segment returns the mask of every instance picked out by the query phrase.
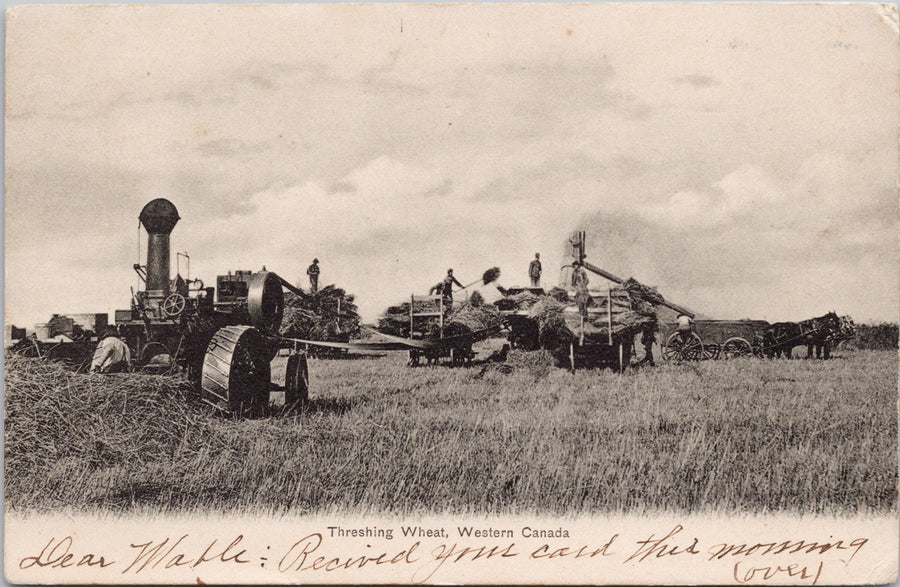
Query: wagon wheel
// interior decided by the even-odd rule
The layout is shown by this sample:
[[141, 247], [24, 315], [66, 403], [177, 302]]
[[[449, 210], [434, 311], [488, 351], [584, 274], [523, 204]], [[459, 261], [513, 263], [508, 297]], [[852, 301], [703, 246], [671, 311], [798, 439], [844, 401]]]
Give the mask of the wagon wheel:
[[170, 318], [175, 318], [180, 315], [184, 309], [186, 304], [186, 300], [184, 296], [178, 293], [171, 293], [164, 301], [162, 307], [162, 311], [164, 315]]
[[686, 341], [682, 339], [680, 333], [674, 332], [667, 340], [662, 352], [664, 360], [685, 361], [701, 360], [704, 355], [704, 348], [701, 338], [695, 333], [691, 333]]
[[218, 330], [208, 345], [203, 364], [201, 382], [201, 397], [203, 401], [226, 413], [241, 415], [249, 415], [258, 414], [268, 403], [270, 380], [270, 349], [259, 331], [249, 326], [228, 326]]
[[304, 402], [308, 401], [309, 377], [308, 364], [306, 354], [291, 354], [287, 361], [285, 379], [285, 406], [294, 404], [298, 402]]
[[722, 347], [722, 353], [725, 359], [729, 359], [750, 356], [754, 354], [752, 345], [745, 339], [740, 337], [732, 337], [725, 341]]
[[715, 343], [703, 344], [703, 360], [714, 360], [719, 358], [721, 351], [722, 345]]

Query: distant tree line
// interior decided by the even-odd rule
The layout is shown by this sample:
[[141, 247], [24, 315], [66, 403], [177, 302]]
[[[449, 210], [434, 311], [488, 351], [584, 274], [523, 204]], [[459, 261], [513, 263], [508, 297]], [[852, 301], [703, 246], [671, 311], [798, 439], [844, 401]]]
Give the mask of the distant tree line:
[[855, 327], [855, 338], [846, 343], [858, 349], [877, 350], [898, 349], [898, 333], [900, 333], [900, 324], [883, 322], [874, 324], [857, 324]]

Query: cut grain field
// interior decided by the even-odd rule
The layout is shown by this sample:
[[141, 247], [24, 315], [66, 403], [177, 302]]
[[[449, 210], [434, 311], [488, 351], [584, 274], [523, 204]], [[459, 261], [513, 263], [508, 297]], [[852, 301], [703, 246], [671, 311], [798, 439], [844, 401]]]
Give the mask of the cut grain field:
[[508, 374], [494, 368], [406, 368], [404, 354], [349, 360], [311, 360], [311, 402], [303, 411], [249, 420], [224, 419], [196, 402], [180, 380], [136, 374], [112, 376], [74, 374], [35, 360], [6, 356], [5, 467], [6, 506], [17, 511], [67, 510], [183, 513], [242, 512], [437, 514], [736, 513], [784, 512], [853, 515], [897, 511], [897, 357], [895, 351], [848, 351], [830, 361], [752, 359], [665, 366], [618, 375], [607, 371], [569, 372], [552, 367], [542, 353], [511, 353]]

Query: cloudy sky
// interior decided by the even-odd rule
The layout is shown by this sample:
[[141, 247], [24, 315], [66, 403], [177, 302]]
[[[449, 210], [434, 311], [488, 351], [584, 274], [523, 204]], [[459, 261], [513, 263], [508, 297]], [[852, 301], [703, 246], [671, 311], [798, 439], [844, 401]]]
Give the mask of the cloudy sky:
[[833, 309], [861, 320], [897, 320], [900, 306], [897, 17], [893, 9], [867, 5], [674, 4], [417, 6], [367, 5], [17, 7], [7, 16], [5, 302], [7, 322], [29, 327], [55, 313], [98, 312], [128, 307], [129, 288], [138, 284], [131, 267], [147, 243], [136, 219], [144, 203], [161, 196], [173, 201], [183, 218], [172, 233], [172, 252], [189, 252], [192, 276], [208, 281], [230, 269], [269, 269], [305, 286], [305, 268], [315, 256], [322, 262], [322, 283], [335, 283], [356, 294], [364, 319], [373, 320], [386, 306], [427, 290], [451, 266], [463, 282], [475, 281], [490, 266], [500, 266], [504, 286], [525, 283], [529, 259], [541, 251], [548, 285], [556, 283], [566, 238], [572, 230], [587, 230], [589, 261], [616, 274], [654, 284], [670, 299], [717, 318], [802, 319]]

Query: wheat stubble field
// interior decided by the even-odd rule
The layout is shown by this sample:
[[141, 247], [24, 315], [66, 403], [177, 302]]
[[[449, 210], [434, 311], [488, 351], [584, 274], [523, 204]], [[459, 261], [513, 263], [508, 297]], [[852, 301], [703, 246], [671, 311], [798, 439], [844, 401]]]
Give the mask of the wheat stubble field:
[[6, 356], [5, 464], [6, 505], [14, 511], [218, 512], [520, 514], [785, 512], [863, 515], [897, 511], [897, 353], [893, 351], [846, 351], [830, 361], [750, 359], [664, 366], [620, 375], [606, 371], [569, 372], [551, 366], [541, 353], [511, 353], [509, 374], [493, 368], [406, 368], [404, 354], [341, 360], [311, 360], [311, 402], [303, 412], [248, 420], [225, 419], [192, 401], [189, 390], [178, 380], [136, 374], [112, 376], [70, 374], [52, 364]]

